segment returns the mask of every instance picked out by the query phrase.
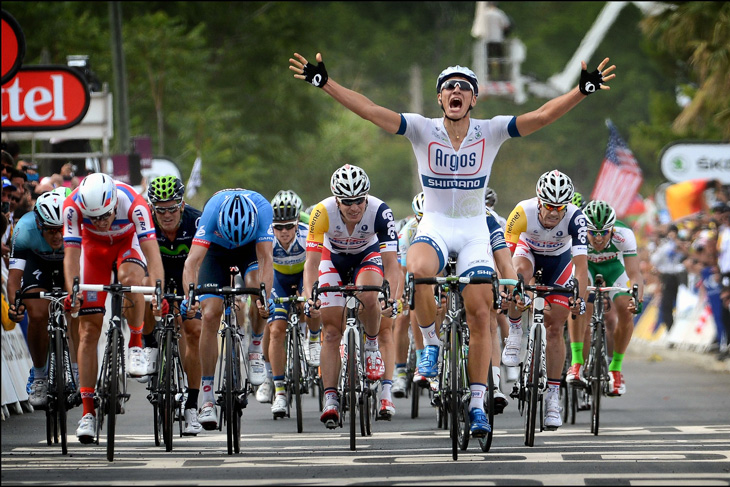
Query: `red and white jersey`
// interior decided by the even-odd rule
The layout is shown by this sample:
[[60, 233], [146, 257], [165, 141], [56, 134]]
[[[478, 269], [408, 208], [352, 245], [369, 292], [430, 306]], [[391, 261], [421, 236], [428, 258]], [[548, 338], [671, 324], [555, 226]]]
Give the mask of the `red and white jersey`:
[[108, 231], [101, 231], [97, 230], [91, 220], [83, 216], [78, 203], [78, 188], [69, 195], [64, 202], [63, 210], [64, 220], [64, 246], [81, 246], [82, 240], [92, 239], [106, 241], [112, 244], [121, 239], [136, 233], [139, 243], [150, 239], [156, 240], [155, 228], [150, 210], [145, 199], [130, 186], [119, 181], [115, 181], [117, 189], [117, 201], [116, 212], [113, 223]]

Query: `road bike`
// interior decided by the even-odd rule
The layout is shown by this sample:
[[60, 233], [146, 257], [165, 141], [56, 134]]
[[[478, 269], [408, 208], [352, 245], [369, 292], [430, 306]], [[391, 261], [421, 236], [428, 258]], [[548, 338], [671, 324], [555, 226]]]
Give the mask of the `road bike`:
[[540, 285], [541, 270], [535, 273], [536, 285], [525, 284], [521, 275], [518, 275], [518, 280], [514, 292], [522, 296], [526, 291], [534, 293], [530, 307], [528, 323], [529, 329], [526, 354], [520, 365], [520, 372], [518, 380], [514, 384], [510, 397], [518, 400], [518, 410], [524, 418], [524, 438], [526, 446], [534, 447], [534, 436], [537, 425], [538, 403], [540, 407], [540, 431], [544, 431], [543, 404], [543, 396], [547, 389], [546, 345], [545, 314], [545, 297], [550, 294], [558, 292], [571, 294], [574, 302], [578, 297], [578, 283], [573, 277], [567, 286]]
[[291, 417], [291, 406], [294, 405], [297, 422], [297, 433], [303, 433], [302, 396], [312, 390], [317, 379], [315, 370], [310, 371], [304, 351], [305, 341], [305, 336], [300, 319], [302, 304], [308, 300], [304, 297], [294, 294], [287, 297], [277, 297], [273, 299], [276, 304], [291, 304], [288, 311], [285, 343], [286, 347], [286, 360], [285, 377], [287, 396], [287, 417]]
[[[229, 455], [240, 452], [241, 417], [243, 409], [248, 405], [248, 396], [253, 389], [250, 379], [250, 372], [247, 353], [244, 347], [245, 341], [243, 330], [239, 328], [236, 315], [236, 296], [249, 295], [259, 298], [263, 304], [267, 302], [264, 282], [257, 288], [250, 288], [230, 286], [221, 287], [216, 284], [202, 284], [194, 291], [196, 296], [211, 294], [222, 296], [223, 300], [223, 308], [222, 327], [219, 333], [222, 337], [221, 348], [222, 352], [219, 357], [219, 366], [218, 385], [215, 392], [218, 396], [217, 402], [221, 409], [222, 417], [226, 425], [227, 441], [227, 450]], [[222, 421], [219, 425], [219, 430], [222, 430]]]
[[81, 404], [74, 375], [72, 371], [68, 339], [68, 326], [64, 306], [64, 299], [69, 293], [60, 288], [54, 286], [51, 291], [24, 293], [17, 290], [15, 300], [15, 310], [19, 309], [23, 300], [32, 299], [45, 299], [49, 301], [49, 313], [48, 328], [49, 340], [47, 356], [48, 380], [47, 401], [45, 410], [46, 414], [46, 436], [48, 445], [58, 444], [60, 438], [62, 454], [67, 455], [67, 411]]
[[[417, 278], [410, 271], [406, 276], [406, 284], [409, 308], [415, 310], [415, 299], [416, 285], [425, 284], [444, 286], [446, 292], [447, 310], [440, 328], [440, 334], [443, 345], [440, 349], [439, 391], [435, 393], [440, 410], [442, 425], [449, 424], [452, 443], [452, 458], [458, 460], [458, 451], [467, 449], [470, 437], [469, 405], [471, 396], [467, 367], [469, 339], [469, 329], [467, 324], [461, 291], [462, 285], [475, 284], [492, 284], [496, 278], [492, 276], [459, 276], [455, 274], [457, 254], [450, 253], [444, 276]], [[493, 430], [494, 412], [493, 381], [490, 360], [487, 390], [487, 398], [485, 409]], [[486, 452], [491, 447], [492, 430], [483, 438], [479, 438], [480, 447]], [[497, 285], [493, 286], [494, 308], [502, 307]]]
[[[350, 437], [350, 448], [353, 452], [356, 448], [356, 430], [357, 418], [359, 414], [361, 436], [370, 436], [372, 432], [372, 421], [374, 417], [377, 400], [377, 387], [378, 381], [371, 381], [367, 376], [365, 368], [365, 337], [364, 326], [359, 316], [362, 303], [356, 295], [363, 292], [380, 292], [380, 300], [388, 301], [390, 288], [388, 281], [384, 280], [382, 286], [349, 284], [338, 286], [325, 286], [319, 287], [319, 282], [314, 283], [312, 295], [312, 301], [317, 304], [319, 294], [330, 293], [342, 293], [346, 298], [345, 314], [345, 326], [341, 346], [341, 366], [337, 389], [341, 407], [341, 412], [338, 426], [342, 428], [345, 415], [349, 415]], [[350, 283], [350, 278], [345, 280]]]
[[162, 291], [161, 281], [157, 280], [156, 286], [125, 286], [117, 282], [116, 269], [114, 269], [114, 282], [108, 285], [92, 284], [80, 284], [78, 276], [74, 278], [72, 292], [72, 302], [75, 303], [79, 292], [107, 292], [111, 298], [111, 312], [108, 324], [107, 339], [96, 387], [95, 405], [97, 410], [97, 416], [95, 443], [99, 445], [99, 439], [105, 420], [107, 424], [107, 459], [111, 462], [114, 458], [116, 415], [124, 412], [124, 403], [129, 400], [126, 381], [125, 347], [122, 324], [126, 319], [123, 314], [125, 294], [132, 293], [138, 293], [156, 297], [158, 306], [160, 308]]
[[[148, 382], [149, 393], [147, 397], [153, 407], [153, 420], [155, 445], [159, 446], [164, 443], [166, 451], [172, 451], [173, 443], [173, 426], [177, 416], [179, 432], [183, 436], [183, 415], [179, 413], [182, 409], [185, 376], [179, 351], [179, 341], [180, 335], [176, 320], [179, 315], [179, 304], [184, 298], [169, 291], [160, 297], [168, 303], [169, 312], [158, 320], [154, 331], [158, 345], [158, 358], [156, 370]], [[168, 291], [174, 290], [168, 284]], [[193, 288], [192, 282], [190, 288], [191, 292]]]
[[585, 371], [587, 384], [586, 393], [591, 399], [591, 433], [598, 435], [599, 428], [601, 396], [608, 393], [609, 380], [606, 341], [606, 330], [604, 318], [604, 312], [610, 308], [610, 293], [616, 291], [630, 294], [635, 303], [638, 303], [638, 285], [634, 285], [631, 289], [614, 286], [604, 287], [605, 280], [601, 274], [596, 274], [595, 279], [595, 285], [586, 287], [593, 298], [593, 311], [590, 324], [591, 330], [591, 342], [585, 367]]

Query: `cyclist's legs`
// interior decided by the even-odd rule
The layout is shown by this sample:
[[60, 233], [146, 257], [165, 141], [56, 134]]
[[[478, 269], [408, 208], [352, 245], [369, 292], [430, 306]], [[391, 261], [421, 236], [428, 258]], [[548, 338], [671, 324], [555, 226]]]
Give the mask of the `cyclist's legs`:
[[[184, 372], [187, 376], [188, 387], [192, 389], [199, 389], [201, 378], [200, 344], [200, 340], [202, 331], [202, 323], [201, 319], [194, 318], [182, 321], [181, 331], [183, 340], [179, 341], [179, 350], [181, 357]], [[181, 318], [178, 316], [178, 323]]]
[[617, 353], [624, 354], [628, 348], [633, 331], [633, 314], [627, 309], [631, 299], [629, 295], [622, 294], [615, 297], [612, 308], [615, 309], [618, 315], [618, 322], [613, 337], [613, 342], [614, 346], [613, 350], [614, 354]]
[[385, 369], [383, 377], [383, 380], [392, 380], [395, 367], [395, 345], [393, 333], [394, 321], [391, 317], [381, 317], [378, 339], [379, 348]]
[[488, 369], [492, 351], [491, 316], [491, 308], [493, 301], [491, 290], [491, 285], [480, 285], [467, 285], [462, 294], [464, 299], [464, 305], [466, 313], [466, 320], [470, 331], [468, 368], [469, 378], [471, 383], [487, 384]]
[[[408, 250], [407, 259], [407, 267], [409, 272], [413, 273], [415, 278], [434, 277], [439, 271], [439, 258], [435, 248], [425, 242], [414, 242]], [[420, 326], [427, 327], [436, 321], [437, 309], [435, 301], [433, 297], [433, 289], [432, 285], [417, 285], [414, 302], [415, 309], [411, 319], [415, 319], [416, 323]]]
[[563, 325], [568, 317], [570, 309], [557, 303], [551, 303], [550, 309], [545, 309], [546, 347], [546, 358], [548, 379], [558, 379], [562, 376], [562, 372], [565, 361], [565, 344], [563, 332]]
[[208, 295], [201, 298], [202, 325], [200, 337], [200, 353], [201, 375], [204, 377], [213, 377], [215, 374], [215, 370], [218, 358], [218, 334], [221, 324], [221, 318], [223, 311], [223, 299], [217, 296]]
[[[93, 314], [81, 315], [79, 328], [80, 340], [78, 349], [79, 385], [82, 393], [83, 409], [83, 415], [90, 413], [95, 414], [93, 403], [93, 392], [95, 388], [98, 372], [98, 363], [97, 348], [103, 322], [103, 313], [95, 313]], [[87, 394], [82, 390], [86, 388]]]
[[[408, 315], [401, 313], [395, 318], [393, 326], [394, 358], [396, 364], [405, 364], [407, 361], [409, 342], [408, 330], [410, 325], [410, 314]], [[386, 376], [388, 371], [387, 360], [386, 362]]]
[[[47, 327], [48, 326], [49, 312], [48, 300], [43, 299], [28, 299], [23, 301], [23, 305], [26, 308], [28, 317], [27, 340], [28, 347], [32, 360], [34, 369], [44, 369], [46, 366], [49, 338]], [[25, 292], [41, 292], [47, 289], [35, 288]], [[42, 376], [36, 373], [35, 378], [41, 378]]]
[[[263, 334], [266, 327], [266, 319], [261, 317], [255, 302], [255, 297], [251, 296], [250, 314], [252, 330], [255, 335]], [[245, 287], [254, 288], [259, 287], [260, 283], [258, 269], [258, 265], [253, 265], [255, 266], [248, 268], [244, 277]]]
[[285, 342], [287, 326], [287, 322], [282, 319], [271, 320], [268, 326], [269, 330], [269, 348], [266, 356], [270, 363], [273, 376], [285, 376], [286, 360], [286, 353]]
[[[333, 388], [337, 388], [337, 382], [340, 369], [340, 363], [339, 346], [341, 342], [343, 329], [343, 318], [344, 308], [340, 306], [321, 308], [322, 326], [323, 326], [322, 337], [322, 343], [320, 363], [323, 385], [324, 389]], [[354, 353], [354, 351], [349, 351], [349, 353]]]
[[[365, 332], [369, 336], [374, 337], [378, 335], [380, 328], [381, 310], [377, 292], [364, 292], [359, 294], [358, 298], [362, 303], [363, 308], [360, 312], [360, 318], [364, 326]], [[383, 282], [382, 270], [372, 270], [365, 268], [357, 274], [355, 281], [355, 285], [372, 286], [381, 286]]]

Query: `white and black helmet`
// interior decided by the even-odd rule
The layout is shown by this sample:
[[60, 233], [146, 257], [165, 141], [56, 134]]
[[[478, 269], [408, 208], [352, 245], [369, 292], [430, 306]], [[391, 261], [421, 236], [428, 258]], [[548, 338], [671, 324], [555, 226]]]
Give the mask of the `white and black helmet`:
[[288, 190], [280, 190], [271, 201], [273, 212], [273, 221], [275, 222], [288, 221], [298, 219], [303, 204], [301, 199], [294, 191]]
[[496, 192], [491, 188], [490, 187], [486, 187], [485, 196], [485, 204], [487, 208], [492, 208], [496, 205], [498, 200]]
[[64, 200], [60, 195], [52, 191], [44, 193], [37, 198], [34, 208], [34, 212], [38, 221], [42, 226], [55, 227], [63, 227], [62, 209]]
[[422, 218], [425, 201], [425, 196], [423, 191], [415, 196], [412, 201], [412, 208], [415, 214], [419, 219]]
[[474, 91], [474, 96], [478, 97], [479, 83], [475, 73], [470, 68], [457, 65], [458, 66], [450, 66], [441, 72], [437, 79], [437, 94], [441, 92], [441, 86], [448, 79], [456, 77], [462, 77], [468, 80], [472, 84]]
[[331, 190], [333, 195], [340, 198], [349, 198], [362, 196], [368, 194], [370, 187], [370, 183], [369, 178], [363, 169], [357, 166], [346, 164], [334, 172], [331, 179]]
[[79, 206], [84, 216], [89, 217], [98, 217], [106, 214], [116, 207], [117, 201], [117, 189], [115, 181], [108, 175], [101, 173], [93, 173], [84, 178], [80, 183], [77, 194]]
[[574, 186], [571, 179], [563, 173], [557, 170], [552, 170], [543, 174], [538, 180], [536, 186], [536, 192], [538, 199], [542, 202], [554, 205], [566, 205], [572, 201], [574, 190]]

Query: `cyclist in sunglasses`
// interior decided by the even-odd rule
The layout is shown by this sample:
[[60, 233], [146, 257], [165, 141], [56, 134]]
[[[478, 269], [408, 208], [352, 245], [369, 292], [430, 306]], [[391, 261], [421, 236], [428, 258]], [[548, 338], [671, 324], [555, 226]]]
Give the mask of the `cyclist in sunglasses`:
[[[490, 119], [471, 120], [470, 112], [476, 106], [480, 87], [477, 77], [471, 69], [461, 66], [448, 67], [438, 76], [436, 84], [436, 100], [445, 115], [441, 118], [429, 118], [413, 113], [398, 113], [376, 104], [363, 95], [344, 87], [328, 76], [321, 53], [316, 54], [316, 66], [296, 52], [289, 62], [295, 78], [303, 80], [321, 89], [352, 112], [392, 134], [404, 135], [412, 144], [417, 161], [419, 177], [424, 191], [426, 204], [417, 236], [409, 252], [408, 268], [417, 278], [435, 276], [444, 269], [449, 252], [458, 252], [457, 270], [459, 274], [490, 274], [494, 272], [484, 201], [484, 196], [494, 161], [501, 145], [509, 139], [528, 135], [558, 120], [590, 94], [611, 89], [606, 83], [615, 77], [613, 65], [606, 68], [609, 58], [604, 58], [595, 71], [588, 73], [586, 62], [581, 62], [582, 70], [578, 86], [569, 92], [554, 98], [535, 110], [518, 116], [495, 116]], [[470, 333], [469, 376], [472, 380], [470, 410], [471, 434], [476, 437], [485, 437], [491, 429], [483, 408], [483, 399], [486, 389], [491, 343], [490, 329], [492, 298], [490, 285], [475, 285], [465, 288], [464, 301]], [[436, 305], [425, 284], [416, 292], [415, 314], [426, 344], [418, 369], [427, 377], [437, 376], [440, 341], [435, 331]]]
[[[177, 176], [167, 175], [154, 178], [150, 181], [147, 192], [147, 197], [155, 224], [157, 241], [159, 247], [166, 281], [162, 284], [166, 287], [172, 282], [174, 287], [168, 291], [181, 295], [186, 294], [182, 278], [184, 267], [202, 212], [184, 202], [185, 185]], [[203, 430], [198, 420], [198, 399], [201, 380], [201, 370], [199, 348], [202, 323], [200, 313], [190, 317], [184, 316], [178, 317], [178, 324], [182, 332], [181, 350], [183, 368], [187, 377], [186, 399], [183, 409], [184, 421], [183, 436], [195, 436]], [[148, 367], [147, 374], [155, 373], [158, 356], [158, 344], [155, 339], [154, 328], [155, 323], [151, 307], [147, 305], [143, 338]]]
[[[64, 232], [64, 275], [68, 292], [73, 293], [73, 278], [79, 275], [81, 284], [109, 284], [113, 268], [116, 263], [118, 281], [125, 286], [154, 286], [158, 279], [164, 281], [164, 272], [151, 213], [145, 198], [127, 184], [115, 180], [103, 173], [93, 173], [86, 177], [64, 202], [63, 212]], [[82, 443], [91, 443], [96, 435], [96, 419], [94, 401], [94, 393], [98, 369], [97, 358], [97, 345], [101, 333], [107, 292], [82, 292], [75, 303], [71, 303], [71, 295], [67, 297], [66, 308], [80, 314], [78, 362], [83, 414], [76, 433]], [[147, 365], [142, 342], [143, 323], [145, 308], [143, 294], [131, 293], [125, 297], [133, 304], [124, 308], [130, 332], [128, 374], [133, 377], [141, 377], [147, 374]]]
[[[588, 284], [586, 226], [584, 213], [572, 201], [574, 194], [574, 185], [568, 176], [557, 170], [545, 172], [539, 179], [536, 186], [537, 196], [520, 202], [512, 211], [507, 220], [505, 235], [508, 246], [512, 252], [515, 271], [523, 276], [526, 283], [530, 281], [538, 270], [542, 271], [542, 285], [566, 286], [573, 274], [579, 280], [579, 298], [572, 303], [566, 293], [553, 293], [546, 297], [545, 323], [547, 344], [546, 357], [548, 388], [545, 398], [545, 429], [554, 430], [562, 425], [559, 401], [559, 389], [566, 352], [562, 327], [571, 311], [576, 315], [585, 313], [586, 288]], [[513, 307], [509, 313], [510, 329], [502, 355], [502, 364], [512, 367], [519, 365], [522, 336], [522, 315], [520, 310]]]
[[[346, 164], [333, 173], [330, 186], [333, 195], [316, 205], [310, 217], [309, 233], [307, 239], [307, 255], [304, 271], [304, 295], [309, 298], [307, 310], [313, 319], [321, 318], [323, 328], [320, 366], [326, 400], [320, 420], [327, 425], [336, 425], [339, 421], [339, 404], [336, 388], [340, 361], [339, 346], [344, 328], [344, 296], [336, 293], [325, 293], [320, 296], [321, 309], [315, 310], [311, 298], [312, 287], [317, 280], [320, 286], [336, 286], [346, 284], [346, 276], [352, 276], [355, 285], [382, 285], [384, 277], [391, 283], [391, 296], [398, 297], [402, 290], [402, 277], [397, 257], [398, 243], [392, 211], [383, 201], [369, 194], [370, 181], [364, 170], [357, 166]], [[391, 392], [394, 360], [384, 361], [382, 355], [394, 352], [391, 317], [380, 319], [382, 311], [375, 292], [365, 292], [358, 295], [365, 308], [361, 314], [366, 336], [365, 350], [366, 370], [370, 381], [383, 380], [379, 417], [389, 420], [395, 412]]]
[[[294, 192], [287, 189], [278, 192], [271, 201], [273, 212], [273, 233], [275, 237], [273, 251], [274, 283], [272, 298], [290, 296], [294, 288], [298, 294], [302, 292], [303, 276], [306, 257], [306, 245], [308, 226], [300, 221], [300, 217], [303, 204], [301, 198]], [[270, 365], [274, 389], [272, 392], [269, 380], [260, 386], [257, 392], [257, 400], [259, 400], [259, 392], [267, 386], [268, 390], [261, 394], [261, 402], [273, 402], [271, 409], [274, 419], [285, 417], [287, 410], [287, 396], [285, 376], [286, 360], [285, 342], [287, 325], [287, 319], [290, 303], [276, 305], [274, 313], [268, 319], [269, 340], [266, 356]], [[320, 320], [305, 318], [309, 328], [309, 362], [312, 366], [319, 367], [320, 357]]]
[[[642, 305], [644, 284], [637, 252], [637, 243], [633, 231], [622, 222], [616, 219], [616, 212], [606, 201], [594, 200], [588, 203], [584, 210], [587, 224], [589, 285], [592, 285], [597, 274], [603, 275], [606, 287], [614, 286], [630, 288], [634, 284], [638, 285], [639, 303], [634, 303], [629, 294], [612, 291], [609, 296], [614, 305], [606, 313], [607, 332], [613, 337], [613, 353], [609, 368], [609, 396], [619, 396], [627, 392], [622, 372], [622, 362], [633, 332], [634, 324], [633, 315], [641, 313], [643, 309]], [[586, 335], [588, 319], [592, 314], [592, 303], [588, 302], [587, 313], [569, 321], [569, 330], [571, 339], [572, 363], [565, 379], [578, 387], [584, 387], [583, 369], [585, 342], [589, 343], [590, 337]]]
[[[14, 297], [19, 289], [22, 293], [49, 291], [56, 286], [63, 287], [63, 262], [64, 254], [62, 209], [64, 198], [52, 192], [46, 192], [39, 196], [33, 210], [22, 216], [14, 227], [8, 277], [9, 315], [11, 319], [17, 322], [21, 321], [27, 310], [28, 316], [27, 341], [33, 365], [31, 372], [33, 377], [29, 399], [31, 405], [36, 408], [46, 407], [48, 384], [47, 358], [48, 344], [48, 334], [47, 329], [49, 308], [48, 301], [41, 299], [26, 299], [16, 311]], [[76, 351], [78, 347], [78, 319], [69, 319], [73, 346], [71, 355], [74, 368], [77, 372]], [[54, 272], [59, 276], [54, 281]]]

